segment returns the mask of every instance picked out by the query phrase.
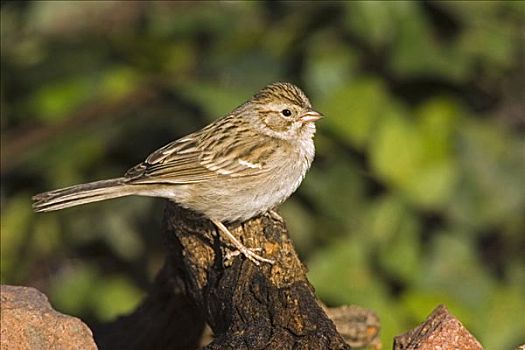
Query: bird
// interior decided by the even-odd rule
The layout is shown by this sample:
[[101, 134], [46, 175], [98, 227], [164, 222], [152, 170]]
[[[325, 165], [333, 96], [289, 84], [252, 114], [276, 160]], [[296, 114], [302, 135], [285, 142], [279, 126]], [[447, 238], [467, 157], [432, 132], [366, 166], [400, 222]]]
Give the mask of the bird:
[[93, 202], [133, 195], [167, 198], [181, 206], [203, 215], [210, 220], [238, 252], [258, 266], [261, 262], [273, 264], [273, 260], [258, 255], [259, 248], [248, 249], [226, 228], [225, 223], [242, 222], [274, 209], [288, 198], [300, 185], [311, 165], [315, 156], [314, 136], [316, 129], [315, 122], [324, 116], [312, 108], [310, 101], [302, 90], [293, 84], [285, 82], [277, 82], [266, 86], [230, 113], [199, 130], [165, 145], [152, 153], [141, 163], [131, 168], [120, 177], [71, 186], [38, 194], [33, 197], [33, 209], [37, 212], [48, 212]]

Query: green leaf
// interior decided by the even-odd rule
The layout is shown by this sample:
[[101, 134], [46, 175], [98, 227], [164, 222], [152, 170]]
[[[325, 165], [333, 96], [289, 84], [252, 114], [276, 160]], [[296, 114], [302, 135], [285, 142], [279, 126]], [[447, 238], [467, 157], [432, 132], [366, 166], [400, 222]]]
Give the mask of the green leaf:
[[123, 277], [118, 276], [105, 278], [104, 279], [103, 283], [99, 284], [97, 289], [93, 290], [93, 301], [94, 311], [98, 318], [103, 321], [108, 321], [113, 319], [118, 316], [131, 312], [135, 308], [142, 298], [143, 293]]
[[1, 224], [1, 232], [0, 257], [1, 261], [0, 268], [0, 275], [2, 283], [13, 283], [23, 278], [24, 269], [17, 260], [18, 256], [27, 240], [27, 235], [28, 231], [32, 226], [32, 214], [30, 196], [22, 192], [16, 196], [11, 198], [7, 203], [2, 203]]
[[52, 305], [59, 311], [67, 314], [71, 314], [75, 315], [90, 309], [92, 302], [93, 294], [100, 283], [100, 276], [98, 276], [95, 268], [86, 264], [76, 264], [56, 273], [53, 277], [48, 294]]
[[[353, 80], [356, 73], [359, 58], [358, 53], [344, 44], [335, 31], [321, 31], [313, 36], [310, 41], [311, 43], [308, 47], [308, 54], [306, 58], [304, 75], [306, 80], [309, 93], [321, 100], [335, 93], [340, 89], [348, 86], [348, 81]], [[324, 104], [329, 106], [333, 101], [331, 100]], [[335, 114], [331, 118], [338, 118]], [[327, 112], [322, 109], [321, 112]], [[313, 107], [317, 107], [315, 103]]]
[[374, 277], [374, 274], [367, 262], [367, 255], [368, 249], [364, 246], [362, 241], [351, 238], [332, 245], [316, 254], [308, 263], [309, 269], [308, 275], [312, 284], [316, 286], [316, 290], [321, 299], [337, 305], [354, 303], [361, 305], [370, 305], [375, 303], [380, 304], [386, 295], [386, 291], [380, 281]]
[[136, 307], [142, 296], [142, 292], [134, 286], [126, 279], [120, 276], [114, 277], [103, 274], [95, 268], [86, 264], [80, 265], [72, 265], [54, 277], [49, 294], [52, 303], [57, 310], [70, 314], [79, 314], [83, 312], [94, 312], [100, 320], [108, 321], [119, 315], [130, 311]]
[[349, 84], [335, 91], [319, 102], [319, 108], [326, 117], [321, 125], [325, 125], [341, 139], [358, 148], [363, 149], [369, 142], [374, 128], [380, 120], [394, 108], [387, 96], [382, 82], [373, 78], [366, 78], [353, 81]]
[[525, 139], [515, 138], [511, 132], [490, 123], [477, 123], [471, 122], [465, 124], [461, 130], [458, 152], [460, 161], [459, 165], [462, 172], [461, 177], [462, 186], [458, 187], [454, 200], [448, 210], [452, 219], [461, 225], [468, 227], [484, 227], [506, 223], [510, 227], [515, 227], [511, 230], [520, 236], [523, 232], [523, 213], [525, 209], [525, 188], [524, 184], [525, 174]]
[[360, 229], [365, 234], [374, 237], [379, 254], [379, 262], [384, 271], [388, 273], [390, 277], [404, 283], [408, 283], [414, 279], [420, 271], [419, 262], [421, 258], [419, 237], [420, 233], [420, 228], [415, 216], [396, 196], [388, 196], [382, 198], [372, 207], [365, 225]]
[[405, 196], [419, 205], [429, 208], [438, 208], [444, 206], [449, 199], [456, 184], [457, 172], [452, 146], [453, 142], [453, 134], [458, 116], [457, 109], [454, 104], [442, 99], [427, 102], [419, 111], [419, 118], [414, 121], [410, 121], [405, 117], [398, 114], [388, 114], [379, 127], [370, 148], [370, 155], [373, 167], [380, 177], [395, 188], [401, 190]]
[[71, 78], [48, 84], [37, 91], [31, 104], [32, 113], [43, 121], [50, 122], [56, 122], [66, 117], [75, 110], [95, 96], [95, 87], [91, 77], [84, 76], [80, 76], [75, 78]]
[[99, 95], [109, 100], [117, 100], [127, 95], [137, 88], [140, 83], [140, 77], [136, 71], [129, 67], [115, 67], [107, 71], [97, 89]]

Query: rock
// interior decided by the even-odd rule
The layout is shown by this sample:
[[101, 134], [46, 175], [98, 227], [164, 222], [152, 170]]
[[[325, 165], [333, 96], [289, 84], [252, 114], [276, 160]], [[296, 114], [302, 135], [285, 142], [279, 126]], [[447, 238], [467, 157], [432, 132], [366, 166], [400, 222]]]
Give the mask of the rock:
[[1, 313], [1, 336], [0, 346], [1, 350], [34, 349], [52, 349], [56, 350], [65, 349], [97, 349], [91, 331], [80, 319], [60, 313], [52, 309], [45, 295], [33, 288], [3, 285], [0, 287]]
[[448, 310], [445, 305], [439, 305], [423, 323], [415, 328], [399, 336], [395, 337], [394, 342], [394, 350], [433, 350], [437, 349], [444, 350], [483, 350], [482, 346], [474, 337]]

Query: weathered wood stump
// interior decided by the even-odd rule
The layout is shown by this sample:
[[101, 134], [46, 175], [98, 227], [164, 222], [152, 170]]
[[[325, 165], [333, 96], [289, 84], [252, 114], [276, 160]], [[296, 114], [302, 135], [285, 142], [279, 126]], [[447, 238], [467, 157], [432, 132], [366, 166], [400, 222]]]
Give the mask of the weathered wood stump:
[[197, 349], [206, 322], [214, 332], [214, 339], [204, 348], [214, 349], [350, 349], [317, 301], [312, 287], [306, 277], [305, 268], [299, 260], [288, 235], [284, 222], [277, 215], [265, 214], [241, 224], [232, 224], [227, 227], [249, 248], [262, 248], [261, 254], [276, 261], [274, 265], [264, 264], [258, 267], [240, 255], [224, 261], [230, 249], [220, 238], [213, 225], [209, 220], [169, 202], [166, 209], [164, 222], [166, 243], [168, 252], [164, 268], [160, 272], [149, 295], [135, 312], [118, 320], [95, 335], [99, 348], [114, 349]]

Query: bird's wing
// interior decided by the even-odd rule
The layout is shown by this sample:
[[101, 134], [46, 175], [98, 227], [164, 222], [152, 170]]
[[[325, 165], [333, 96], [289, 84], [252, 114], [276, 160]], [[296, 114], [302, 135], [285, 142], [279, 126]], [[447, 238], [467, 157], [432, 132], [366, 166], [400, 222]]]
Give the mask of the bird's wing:
[[161, 183], [184, 184], [197, 183], [211, 180], [218, 177], [228, 177], [232, 178], [258, 175], [269, 170], [265, 161], [276, 151], [264, 136], [253, 137], [247, 130], [236, 130], [234, 135], [225, 135], [221, 137], [214, 136], [207, 127], [202, 132], [189, 135], [171, 143], [154, 152], [142, 163], [130, 169], [125, 175], [129, 183]]

